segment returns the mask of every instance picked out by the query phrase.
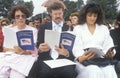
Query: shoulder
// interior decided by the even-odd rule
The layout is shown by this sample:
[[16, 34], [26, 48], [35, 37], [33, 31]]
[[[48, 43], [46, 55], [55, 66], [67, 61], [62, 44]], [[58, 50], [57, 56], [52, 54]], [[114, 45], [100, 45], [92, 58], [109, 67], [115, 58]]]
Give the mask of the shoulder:
[[100, 29], [104, 31], [109, 31], [108, 27], [104, 25], [100, 25], [96, 24], [96, 26]]
[[37, 29], [28, 25], [26, 25], [26, 29], [31, 30], [37, 30]]

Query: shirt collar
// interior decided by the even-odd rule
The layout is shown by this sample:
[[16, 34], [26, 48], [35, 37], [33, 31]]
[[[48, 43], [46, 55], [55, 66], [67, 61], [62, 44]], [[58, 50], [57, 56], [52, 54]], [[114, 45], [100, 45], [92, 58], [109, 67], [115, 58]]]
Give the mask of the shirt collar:
[[52, 26], [58, 26], [63, 27], [63, 21], [58, 24], [56, 24], [53, 20], [52, 22]]

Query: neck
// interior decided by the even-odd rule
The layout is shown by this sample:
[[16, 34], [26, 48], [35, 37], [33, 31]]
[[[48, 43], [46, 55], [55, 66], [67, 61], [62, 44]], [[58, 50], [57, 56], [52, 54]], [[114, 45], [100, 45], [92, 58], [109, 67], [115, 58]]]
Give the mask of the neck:
[[20, 30], [25, 29], [26, 25], [18, 25], [18, 29]]

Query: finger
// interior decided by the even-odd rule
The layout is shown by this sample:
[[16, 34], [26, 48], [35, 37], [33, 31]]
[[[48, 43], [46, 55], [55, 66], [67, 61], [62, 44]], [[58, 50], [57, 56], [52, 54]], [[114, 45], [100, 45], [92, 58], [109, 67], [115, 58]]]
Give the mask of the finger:
[[88, 58], [88, 60], [96, 56], [94, 55], [96, 54], [91, 54]]
[[61, 44], [61, 48], [64, 49], [65, 49], [63, 44]]

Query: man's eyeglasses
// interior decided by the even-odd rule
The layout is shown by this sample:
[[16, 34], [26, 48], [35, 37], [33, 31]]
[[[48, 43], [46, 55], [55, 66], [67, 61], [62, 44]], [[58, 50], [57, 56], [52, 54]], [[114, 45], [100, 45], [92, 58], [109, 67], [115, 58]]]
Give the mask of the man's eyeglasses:
[[15, 18], [18, 19], [21, 17], [24, 18], [26, 18], [26, 15], [15, 15]]

